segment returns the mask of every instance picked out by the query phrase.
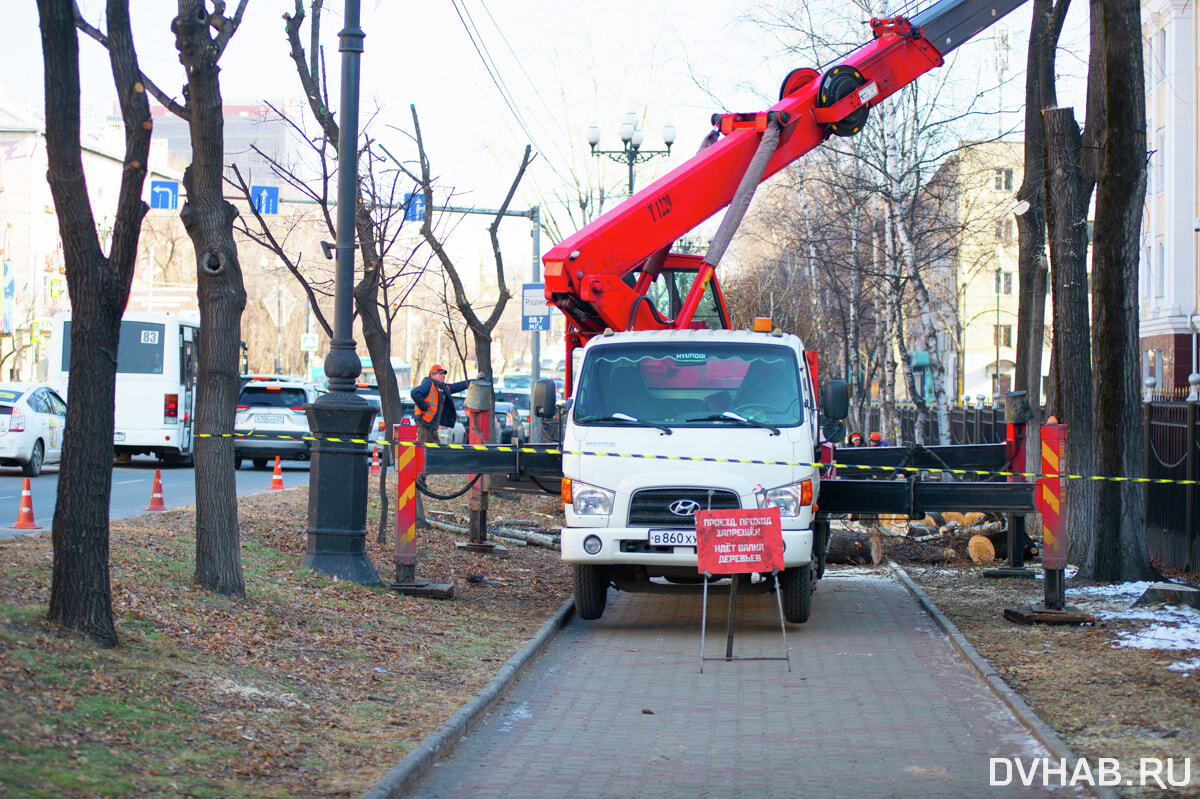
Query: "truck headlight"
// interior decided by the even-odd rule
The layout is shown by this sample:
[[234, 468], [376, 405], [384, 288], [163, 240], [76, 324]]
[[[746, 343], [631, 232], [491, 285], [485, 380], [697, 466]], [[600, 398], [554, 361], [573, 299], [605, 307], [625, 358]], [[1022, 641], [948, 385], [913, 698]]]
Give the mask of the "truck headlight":
[[800, 482], [774, 488], [765, 492], [765, 503], [760, 500], [760, 505], [764, 507], [778, 507], [782, 517], [794, 517], [800, 515], [803, 508], [812, 504], [813, 494], [813, 485], [811, 480], [805, 480]]
[[574, 512], [579, 515], [611, 515], [615, 492], [601, 488], [580, 483], [574, 482], [572, 488], [572, 503]]

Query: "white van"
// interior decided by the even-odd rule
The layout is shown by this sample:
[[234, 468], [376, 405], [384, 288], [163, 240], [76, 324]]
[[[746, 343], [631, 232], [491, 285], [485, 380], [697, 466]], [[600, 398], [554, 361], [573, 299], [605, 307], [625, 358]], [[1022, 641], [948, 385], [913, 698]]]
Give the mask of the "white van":
[[[655, 583], [699, 583], [693, 513], [705, 509], [779, 507], [782, 518], [785, 570], [780, 576], [781, 599], [789, 622], [807, 621], [816, 577], [813, 567], [813, 518], [819, 490], [818, 473], [814, 467], [817, 420], [813, 381], [800, 340], [791, 335], [725, 330], [689, 330], [608, 333], [595, 337], [585, 346], [575, 393], [568, 410], [562, 445], [566, 525], [561, 534], [562, 560], [574, 566], [576, 610], [583, 619], [600, 618], [610, 584], [625, 590], [647, 590]], [[728, 463], [728, 458], [751, 459], [765, 463]]]

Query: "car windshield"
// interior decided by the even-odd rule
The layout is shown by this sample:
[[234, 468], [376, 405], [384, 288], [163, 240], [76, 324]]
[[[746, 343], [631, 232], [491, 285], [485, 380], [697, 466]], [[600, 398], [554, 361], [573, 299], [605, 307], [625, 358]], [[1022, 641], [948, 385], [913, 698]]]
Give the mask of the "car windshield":
[[238, 402], [239, 406], [282, 407], [292, 408], [305, 405], [308, 401], [306, 392], [301, 388], [256, 386], [248, 386], [242, 389]]
[[[770, 344], [665, 342], [601, 346], [588, 353], [581, 374], [573, 413], [576, 424], [627, 425], [639, 423], [650, 425], [721, 427], [746, 426], [747, 421], [774, 427], [792, 427], [804, 422], [798, 364], [794, 352], [788, 347]], [[634, 417], [636, 423], [620, 416]]]

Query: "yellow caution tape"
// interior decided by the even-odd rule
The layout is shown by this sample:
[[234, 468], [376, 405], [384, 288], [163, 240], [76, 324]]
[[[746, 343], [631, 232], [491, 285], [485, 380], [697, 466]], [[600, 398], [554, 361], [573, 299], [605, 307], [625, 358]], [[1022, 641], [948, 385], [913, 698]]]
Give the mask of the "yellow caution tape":
[[[324, 441], [355, 444], [469, 451], [485, 451], [536, 454], [614, 457], [641, 459], [779, 466], [807, 466], [819, 469], [829, 468], [830, 464], [819, 462], [770, 460], [697, 456], [569, 450], [550, 448], [521, 447], [512, 445], [446, 444], [375, 439], [259, 434], [255, 433], [245, 434], [224, 433], [220, 434], [196, 433], [197, 438], [222, 438]], [[1065, 480], [1070, 479], [1164, 485], [1200, 485], [1200, 480], [1182, 480], [1055, 473], [1047, 474], [976, 469], [915, 467], [911, 466], [867, 465], [835, 463], [837, 469], [938, 474], [949, 474], [959, 476], [1016, 477], [1035, 480], [1045, 477], [1055, 477]]]

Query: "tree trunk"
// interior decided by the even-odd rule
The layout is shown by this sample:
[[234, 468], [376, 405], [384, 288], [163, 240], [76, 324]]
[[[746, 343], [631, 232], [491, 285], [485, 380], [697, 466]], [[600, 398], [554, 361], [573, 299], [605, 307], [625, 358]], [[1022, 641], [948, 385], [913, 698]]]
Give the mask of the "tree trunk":
[[877, 565], [883, 561], [882, 546], [879, 533], [859, 530], [831, 529], [829, 543], [826, 556], [826, 564], [837, 564]]
[[[1092, 378], [1088, 305], [1086, 202], [1081, 169], [1082, 139], [1071, 108], [1048, 108], [1044, 114], [1047, 173], [1046, 190], [1052, 271], [1054, 350], [1055, 372], [1052, 376], [1056, 396], [1060, 398], [1060, 421], [1068, 426], [1068, 435], [1061, 471], [1081, 474], [1093, 474], [1092, 415]], [[1092, 480], [1064, 480], [1065, 529], [1070, 543], [1069, 561], [1078, 564], [1085, 560], [1092, 535]]]
[[47, 175], [58, 218], [72, 310], [71, 339], [71, 387], [52, 529], [53, 560], [49, 620], [88, 635], [103, 646], [116, 646], [117, 638], [111, 612], [108, 516], [111, 486], [115, 375], [121, 317], [127, 301], [135, 263], [141, 223], [147, 209], [141, 199], [150, 140], [150, 112], [133, 45], [126, 0], [108, 0], [107, 9], [110, 62], [126, 133], [126, 151], [109, 257], [103, 256], [85, 183], [80, 146], [80, 78], [73, 2], [69, 0], [38, 0], [45, 81]]
[[241, 315], [247, 301], [232, 226], [238, 210], [223, 199], [223, 111], [217, 62], [220, 52], [209, 33], [209, 16], [204, 0], [178, 0], [178, 15], [172, 24], [181, 61], [188, 76], [186, 91], [193, 158], [183, 177], [188, 196], [180, 215], [196, 252], [198, 295], [201, 318], [198, 352], [195, 465], [196, 505], [196, 581], [206, 589], [238, 597], [246, 595], [241, 565], [232, 433], [239, 385], [238, 365]]
[[[1139, 4], [1134, 0], [1103, 0], [1106, 130], [1102, 143], [1093, 256], [1093, 350], [1096, 366], [1094, 378], [1094, 429], [1096, 470], [1102, 475], [1133, 477], [1142, 475], [1142, 427], [1140, 423], [1139, 364], [1140, 359], [1137, 290], [1140, 227], [1146, 186], [1146, 143], [1142, 43]], [[1156, 575], [1148, 556], [1145, 535], [1144, 486], [1128, 482], [1098, 481], [1095, 487], [1096, 534], [1082, 575], [1102, 581], [1147, 579]]]

